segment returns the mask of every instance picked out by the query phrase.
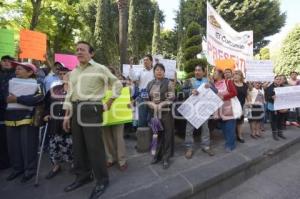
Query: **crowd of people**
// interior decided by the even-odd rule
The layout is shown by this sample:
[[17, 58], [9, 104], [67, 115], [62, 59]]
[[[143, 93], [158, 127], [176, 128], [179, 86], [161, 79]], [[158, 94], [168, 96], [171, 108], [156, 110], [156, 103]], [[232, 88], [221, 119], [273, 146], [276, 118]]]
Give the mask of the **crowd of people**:
[[[250, 125], [251, 133], [251, 138], [256, 139], [268, 135], [263, 133], [265, 123], [270, 121], [273, 136], [274, 140], [287, 139], [283, 132], [285, 127], [289, 125], [299, 126], [299, 108], [287, 110], [274, 110], [274, 101], [276, 97], [274, 88], [279, 87], [300, 85], [297, 72], [291, 72], [289, 79], [282, 75], [278, 75], [274, 78], [274, 82], [245, 82], [243, 71], [227, 69], [225, 70], [215, 69], [210, 74], [205, 65], [195, 65], [193, 77], [184, 81], [166, 78], [166, 67], [160, 63], [153, 64], [153, 59], [151, 55], [146, 55], [143, 59], [144, 69], [137, 73], [132, 68], [133, 63], [130, 59], [129, 77], [124, 77], [113, 67], [107, 67], [97, 63], [92, 59], [94, 55], [94, 49], [89, 43], [81, 41], [76, 44], [76, 55], [80, 64], [73, 70], [68, 69], [63, 63], [57, 62], [50, 66], [51, 71], [43, 70], [38, 63], [20, 62], [9, 56], [2, 56], [1, 61], [0, 86], [0, 166], [1, 170], [10, 168], [11, 172], [6, 181], [12, 181], [22, 175], [21, 182], [26, 183], [36, 175], [39, 143], [39, 128], [45, 125], [48, 145], [47, 153], [52, 164], [45, 178], [51, 180], [62, 170], [62, 163], [68, 163], [69, 167], [76, 176], [75, 181], [66, 187], [63, 191], [70, 192], [96, 179], [96, 184], [91, 194], [90, 199], [98, 198], [106, 189], [109, 184], [108, 168], [117, 164], [120, 170], [125, 172], [128, 167], [124, 137], [125, 124], [118, 124], [107, 126], [101, 126], [103, 112], [110, 110], [113, 103], [120, 95], [123, 87], [129, 87], [131, 91], [132, 111], [136, 112], [132, 125], [141, 128], [148, 128], [155, 132], [152, 164], [162, 163], [163, 170], [170, 166], [170, 160], [174, 153], [174, 140], [176, 129], [175, 120], [172, 109], [174, 102], [184, 101], [189, 97], [199, 95], [198, 88], [204, 85], [205, 89], [210, 89], [223, 101], [223, 105], [197, 129], [190, 122], [182, 123], [185, 135], [184, 144], [186, 149], [183, 153], [187, 159], [192, 159], [194, 151], [194, 137], [195, 131], [201, 133], [201, 150], [212, 157], [215, 153], [211, 145], [211, 132], [216, 128], [221, 128], [225, 141], [224, 150], [229, 153], [237, 147], [236, 142], [245, 143], [243, 125], [246, 117]], [[106, 103], [100, 103], [108, 89], [113, 93]], [[243, 114], [235, 113], [238, 106], [244, 109]]]

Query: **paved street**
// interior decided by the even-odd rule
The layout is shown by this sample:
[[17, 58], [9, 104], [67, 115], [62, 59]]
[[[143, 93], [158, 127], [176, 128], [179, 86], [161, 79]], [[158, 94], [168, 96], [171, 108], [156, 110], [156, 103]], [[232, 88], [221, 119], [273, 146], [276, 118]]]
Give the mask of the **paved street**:
[[[256, 140], [250, 138], [248, 124], [244, 124], [246, 144], [238, 144], [237, 149], [231, 153], [225, 153], [223, 135], [218, 131], [213, 134], [213, 141], [212, 145], [216, 155], [212, 157], [210, 157], [199, 150], [199, 138], [196, 144], [196, 152], [192, 160], [186, 160], [184, 156], [183, 138], [176, 137], [175, 155], [171, 160], [171, 167], [167, 170], [163, 170], [161, 165], [150, 165], [151, 155], [137, 153], [134, 148], [136, 141], [132, 139], [126, 139], [129, 167], [127, 171], [122, 173], [115, 167], [109, 169], [110, 177], [110, 186], [101, 198], [105, 199], [126, 198], [130, 199], [137, 198], [172, 198], [175, 196], [182, 199], [182, 193], [193, 193], [199, 186], [199, 181], [205, 183], [215, 176], [220, 175], [226, 170], [248, 162], [258, 154], [262, 154], [271, 149], [282, 146], [292, 140], [300, 137], [300, 133], [299, 128], [293, 127], [289, 127], [285, 133], [289, 139], [277, 142], [272, 139], [270, 131], [266, 131], [263, 138]], [[10, 171], [0, 172], [0, 189], [1, 199], [84, 199], [88, 197], [94, 185], [93, 183], [87, 185], [75, 191], [68, 193], [63, 192], [64, 187], [72, 182], [75, 178], [68, 172], [67, 165], [60, 175], [51, 180], [46, 180], [45, 177], [50, 168], [50, 164], [46, 154], [44, 156], [39, 187], [35, 189], [33, 180], [27, 184], [21, 184], [18, 179], [12, 182], [6, 182], [5, 178]], [[276, 168], [281, 168], [280, 172], [286, 172], [290, 178], [285, 179], [278, 175], [275, 168], [264, 175], [269, 177], [267, 178], [256, 185], [258, 187], [267, 186], [261, 189], [265, 191], [283, 187], [285, 182], [289, 180], [293, 181], [289, 187], [290, 192], [297, 189], [296, 179], [299, 183], [300, 177], [293, 176], [300, 162], [299, 153], [296, 157], [289, 160], [295, 160], [294, 164], [285, 162], [283, 166], [275, 167]], [[277, 182], [268, 182], [266, 179], [272, 180]], [[237, 194], [235, 198], [240, 198]], [[257, 199], [256, 197], [249, 198]]]
[[258, 175], [257, 175], [225, 194], [218, 199], [300, 199], [300, 151], [283, 161], [265, 170]]

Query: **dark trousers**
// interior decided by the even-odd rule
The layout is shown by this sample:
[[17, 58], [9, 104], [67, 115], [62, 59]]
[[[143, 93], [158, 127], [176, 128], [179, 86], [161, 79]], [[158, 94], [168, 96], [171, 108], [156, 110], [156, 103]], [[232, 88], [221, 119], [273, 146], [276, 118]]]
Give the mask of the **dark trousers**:
[[281, 113], [277, 111], [270, 111], [271, 120], [271, 124], [272, 132], [281, 132], [283, 129], [283, 122], [285, 114], [286, 113]]
[[[105, 151], [103, 142], [102, 137], [100, 124], [102, 121], [102, 106], [98, 105], [84, 105], [80, 107], [81, 104], [73, 103], [73, 113], [71, 121], [71, 128], [73, 140], [73, 145], [74, 163], [75, 169], [77, 176], [77, 180], [80, 181], [84, 180], [90, 177], [93, 172], [98, 184], [104, 184], [108, 183], [109, 178], [106, 163]], [[93, 126], [86, 126], [91, 125]]]
[[37, 163], [37, 157], [39, 137], [38, 132], [38, 128], [30, 125], [24, 125], [16, 127], [7, 127], [7, 140], [9, 156], [12, 168], [18, 172], [24, 172], [26, 176], [36, 173]]
[[157, 150], [154, 158], [156, 159], [163, 160], [167, 160], [173, 155], [174, 149], [174, 121], [172, 117], [171, 112], [163, 112], [162, 115], [161, 121], [164, 129], [162, 132], [158, 132], [158, 141]]
[[0, 169], [8, 168], [10, 166], [8, 153], [7, 144], [6, 127], [4, 124], [0, 124]]

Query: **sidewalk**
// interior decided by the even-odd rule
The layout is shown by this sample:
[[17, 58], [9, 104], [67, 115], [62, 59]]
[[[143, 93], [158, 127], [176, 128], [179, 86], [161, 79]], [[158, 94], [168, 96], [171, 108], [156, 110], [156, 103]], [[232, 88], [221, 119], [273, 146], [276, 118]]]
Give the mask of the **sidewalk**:
[[[218, 131], [213, 133], [213, 149], [216, 155], [211, 157], [201, 151], [199, 140], [196, 144], [196, 150], [194, 156], [191, 160], [186, 160], [184, 156], [184, 151], [183, 140], [177, 137], [176, 139], [175, 154], [171, 160], [171, 164], [169, 170], [163, 170], [161, 165], [150, 165], [151, 159], [151, 154], [140, 154], [136, 152], [134, 148], [136, 141], [132, 140], [126, 140], [129, 166], [127, 172], [120, 172], [116, 166], [109, 170], [110, 176], [110, 186], [101, 198], [105, 199], [126, 198], [131, 199], [187, 198], [198, 194], [196, 198], [214, 198], [218, 196], [222, 190], [219, 187], [217, 192], [213, 186], [217, 183], [221, 183], [226, 179], [235, 174], [239, 174], [231, 186], [235, 186], [234, 183], [254, 175], [261, 168], [280, 160], [280, 157], [272, 158], [267, 157], [285, 150], [292, 146], [300, 146], [300, 129], [295, 127], [290, 127], [284, 132], [288, 139], [278, 142], [273, 140], [269, 128], [264, 134], [264, 138], [256, 140], [250, 138], [249, 125], [245, 122], [245, 136], [246, 143], [242, 144], [238, 143], [237, 148], [233, 153], [225, 153], [224, 146], [224, 141], [221, 132]], [[27, 184], [21, 184], [18, 180], [11, 182], [6, 182], [5, 178], [10, 171], [0, 172], [0, 191], [2, 199], [83, 199], [88, 197], [93, 188], [94, 184], [92, 183], [72, 192], [68, 193], [63, 192], [64, 187], [73, 182], [74, 178], [66, 169], [59, 175], [50, 181], [44, 178], [50, 168], [50, 162], [45, 154], [41, 171], [40, 186], [35, 189], [33, 180]], [[263, 165], [253, 166], [263, 160], [267, 160], [261, 164]], [[226, 183], [221, 187], [226, 190]], [[283, 154], [282, 159], [288, 154]], [[241, 170], [245, 173], [240, 175]], [[245, 170], [249, 168], [253, 170]]]

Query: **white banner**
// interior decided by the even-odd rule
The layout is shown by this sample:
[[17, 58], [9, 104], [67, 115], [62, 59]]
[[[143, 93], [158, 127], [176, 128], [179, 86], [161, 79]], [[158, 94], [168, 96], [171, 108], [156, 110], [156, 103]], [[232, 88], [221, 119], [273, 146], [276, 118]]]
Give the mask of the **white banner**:
[[247, 60], [246, 63], [246, 81], [254, 81], [269, 82], [273, 82], [275, 75], [273, 71], [273, 65], [271, 60]]
[[219, 108], [222, 106], [223, 102], [210, 88], [205, 88], [205, 84], [204, 84], [197, 89], [199, 93], [198, 95], [191, 95], [178, 109], [179, 113], [185, 118], [197, 129]]
[[249, 31], [239, 32], [235, 31], [215, 10], [207, 1], [207, 57], [208, 61], [211, 65], [215, 65], [215, 60], [220, 59], [226, 59], [233, 58], [236, 62], [236, 68], [245, 72], [245, 61], [253, 58], [253, 31]]
[[278, 87], [274, 89], [275, 91], [275, 95], [276, 97], [274, 101], [274, 110], [288, 109], [292, 108], [296, 108], [300, 107], [300, 86], [289, 86], [287, 87]]

